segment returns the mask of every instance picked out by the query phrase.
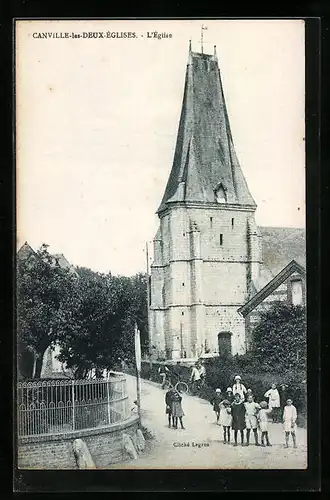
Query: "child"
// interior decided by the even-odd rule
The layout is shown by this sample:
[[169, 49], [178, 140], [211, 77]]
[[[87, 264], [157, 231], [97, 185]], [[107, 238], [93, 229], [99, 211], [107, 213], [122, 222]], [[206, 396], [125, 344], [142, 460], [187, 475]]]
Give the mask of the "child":
[[244, 439], [245, 419], [245, 415], [246, 409], [245, 411], [244, 401], [239, 393], [235, 393], [233, 402], [231, 406], [232, 412], [232, 428], [234, 431], [234, 446], [237, 446], [237, 439], [238, 431], [240, 431], [241, 439], [241, 445], [244, 446]]
[[264, 440], [266, 439], [266, 442], [267, 446], [272, 446], [270, 442], [269, 443], [268, 428], [268, 415], [272, 410], [267, 408], [267, 402], [263, 400], [260, 404], [261, 409], [259, 410], [258, 417], [259, 428], [261, 432], [261, 446], [265, 446]]
[[178, 419], [179, 417], [180, 424], [182, 429], [185, 429], [183, 425], [183, 421], [182, 419], [184, 415], [184, 414], [181, 403], [182, 399], [182, 397], [178, 391], [174, 389], [172, 397], [172, 410], [173, 424], [173, 428], [177, 429], [178, 425]]
[[256, 446], [259, 446], [257, 429], [258, 425], [257, 418], [257, 414], [261, 407], [258, 403], [254, 402], [252, 394], [247, 394], [247, 400], [244, 404], [246, 412], [245, 414], [246, 432], [246, 446], [249, 446], [250, 432], [252, 428], [254, 436]]
[[248, 396], [250, 395], [253, 396], [253, 394], [252, 389], [248, 388], [246, 393], [245, 396], [246, 401], [248, 400]]
[[296, 426], [297, 414], [296, 407], [292, 403], [292, 399], [288, 398], [286, 404], [284, 408], [283, 415], [283, 419], [285, 435], [285, 448], [288, 448], [289, 444], [289, 437], [291, 432], [291, 434], [294, 448], [297, 448], [296, 441]]
[[279, 419], [280, 403], [280, 395], [275, 383], [274, 382], [271, 386], [271, 388], [264, 395], [265, 398], [268, 398], [268, 405], [272, 412], [273, 423], [277, 423]]
[[221, 389], [219, 388], [217, 388], [215, 392], [215, 394], [211, 401], [211, 403], [213, 406], [213, 410], [216, 414], [216, 421], [217, 425], [219, 423], [220, 409], [220, 404], [222, 400]]
[[229, 400], [225, 399], [220, 404], [220, 416], [219, 421], [221, 426], [222, 424], [223, 430], [224, 444], [230, 444], [230, 428], [232, 424], [231, 407]]
[[225, 397], [230, 403], [230, 404], [232, 403], [234, 399], [233, 392], [231, 387], [228, 387], [226, 391]]
[[168, 427], [171, 428], [171, 417], [172, 419], [172, 423], [174, 428], [174, 417], [172, 417], [172, 398], [174, 393], [174, 389], [172, 388], [166, 392], [165, 397], [166, 413], [168, 416]]

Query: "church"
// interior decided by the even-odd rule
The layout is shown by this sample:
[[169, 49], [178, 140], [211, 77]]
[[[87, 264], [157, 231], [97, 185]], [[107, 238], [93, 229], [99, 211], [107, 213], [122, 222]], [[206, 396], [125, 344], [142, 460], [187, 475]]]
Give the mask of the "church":
[[[250, 192], [235, 151], [224, 95], [216, 51], [212, 54], [192, 52], [190, 44], [181, 114], [172, 168], [157, 214], [159, 218], [159, 228], [154, 239], [153, 258], [150, 275], [149, 320], [149, 340], [159, 357], [168, 360], [185, 358], [194, 360], [207, 353], [216, 356], [224, 350], [233, 354], [244, 354], [248, 348], [247, 329], [247, 314], [242, 314], [243, 307], [280, 272], [271, 247], [286, 229], [287, 246], [284, 238], [280, 253], [284, 254], [283, 266], [296, 259], [304, 260], [305, 245], [304, 230], [283, 228], [259, 228], [255, 222], [256, 203]], [[263, 248], [263, 233], [267, 245]]]

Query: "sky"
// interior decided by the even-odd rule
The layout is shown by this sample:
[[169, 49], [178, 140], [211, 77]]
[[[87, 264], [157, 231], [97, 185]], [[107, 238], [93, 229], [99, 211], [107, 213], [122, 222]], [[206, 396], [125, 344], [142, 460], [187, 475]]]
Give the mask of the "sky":
[[[193, 51], [200, 52], [201, 23], [208, 28], [204, 32], [204, 53], [212, 53], [216, 44], [223, 86], [236, 152], [251, 193], [257, 203], [256, 220], [259, 226], [305, 227], [304, 23], [300, 20], [204, 20], [42, 21], [18, 21], [16, 26], [16, 94], [17, 200], [17, 248], [27, 241], [35, 250], [43, 243], [47, 243], [51, 252], [64, 254], [71, 263], [98, 271], [126, 275], [146, 270], [146, 241], [152, 258], [152, 241], [158, 226], [157, 210], [171, 169], [182, 102], [189, 43], [191, 38]], [[81, 38], [38, 38], [38, 33], [81, 33]], [[136, 38], [106, 38], [107, 33], [136, 32]], [[102, 32], [103, 38], [83, 38], [83, 32]], [[155, 31], [173, 36], [160, 39], [147, 37]]]

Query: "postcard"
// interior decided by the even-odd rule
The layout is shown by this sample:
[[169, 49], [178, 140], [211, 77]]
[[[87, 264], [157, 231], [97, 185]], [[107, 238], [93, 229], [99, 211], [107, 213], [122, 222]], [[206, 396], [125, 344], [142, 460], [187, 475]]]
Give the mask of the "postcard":
[[15, 54], [17, 219], [17, 460], [19, 470], [133, 469], [302, 470], [307, 469], [307, 384], [305, 186], [305, 23], [303, 19], [43, 20], [16, 20]]

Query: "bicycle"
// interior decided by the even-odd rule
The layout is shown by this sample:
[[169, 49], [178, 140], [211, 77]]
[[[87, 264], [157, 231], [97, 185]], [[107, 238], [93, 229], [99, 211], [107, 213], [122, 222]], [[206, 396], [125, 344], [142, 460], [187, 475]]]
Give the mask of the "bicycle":
[[179, 381], [175, 384], [175, 388], [178, 392], [187, 394], [189, 393], [189, 389], [188, 384], [182, 381]]
[[164, 389], [171, 390], [169, 389], [173, 389], [181, 393], [187, 394], [190, 392], [188, 384], [180, 380], [173, 385], [171, 381], [168, 379], [166, 379]]

